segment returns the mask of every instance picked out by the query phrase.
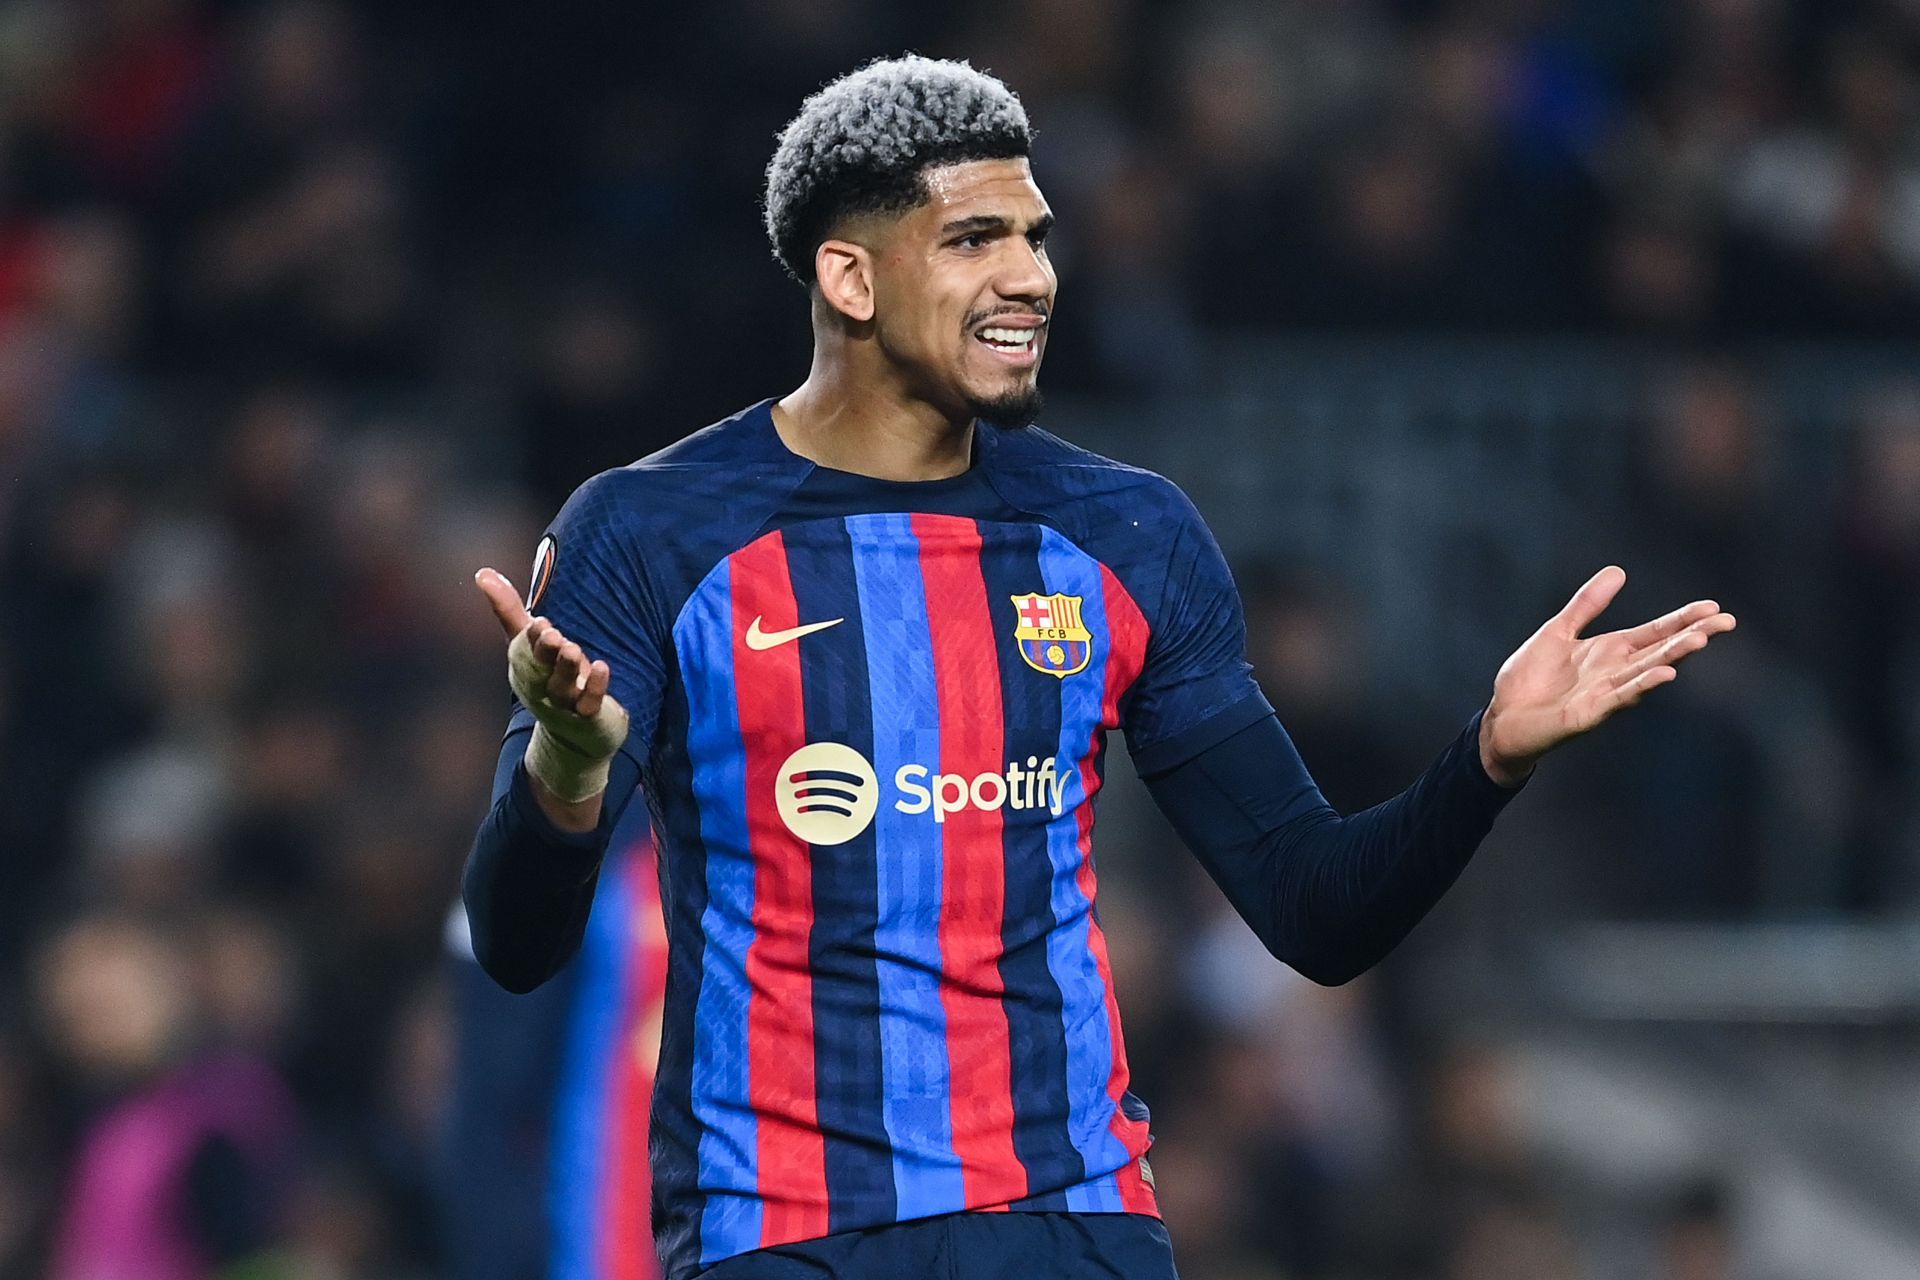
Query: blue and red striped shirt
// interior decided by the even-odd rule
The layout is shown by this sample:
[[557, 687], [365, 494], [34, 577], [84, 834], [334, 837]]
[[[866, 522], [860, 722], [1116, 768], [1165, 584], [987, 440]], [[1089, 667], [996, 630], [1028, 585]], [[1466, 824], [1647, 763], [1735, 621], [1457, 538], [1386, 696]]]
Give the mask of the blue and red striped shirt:
[[613, 669], [613, 691], [633, 717], [628, 746], [661, 840], [669, 960], [662, 1046], [653, 1109], [654, 1231], [675, 1280], [746, 1250], [952, 1211], [1154, 1212], [1146, 1109], [1131, 1093], [1105, 937], [1098, 925], [1092, 839], [1107, 733], [1120, 728], [1141, 765], [1176, 763], [1272, 714], [1249, 675], [1238, 599], [1217, 547], [1187, 500], [1166, 480], [1083, 451], [1038, 430], [978, 429], [974, 467], [953, 480], [894, 484], [822, 469], [785, 449], [766, 402], [581, 488], [548, 530], [534, 608]]

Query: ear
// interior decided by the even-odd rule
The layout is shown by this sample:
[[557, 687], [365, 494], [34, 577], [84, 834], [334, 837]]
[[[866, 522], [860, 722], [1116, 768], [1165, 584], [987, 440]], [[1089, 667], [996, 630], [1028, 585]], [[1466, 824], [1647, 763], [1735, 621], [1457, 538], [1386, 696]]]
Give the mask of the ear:
[[822, 297], [833, 310], [858, 324], [872, 320], [876, 306], [871, 255], [866, 248], [851, 241], [825, 240], [817, 249], [814, 264], [816, 281]]

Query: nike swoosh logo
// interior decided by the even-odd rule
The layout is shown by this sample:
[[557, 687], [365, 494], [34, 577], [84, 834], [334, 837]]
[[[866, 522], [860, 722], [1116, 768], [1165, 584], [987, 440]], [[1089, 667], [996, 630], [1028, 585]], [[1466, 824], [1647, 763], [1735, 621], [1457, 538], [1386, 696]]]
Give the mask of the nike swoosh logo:
[[751, 650], [760, 651], [771, 649], [800, 638], [838, 625], [846, 619], [839, 618], [802, 625], [789, 629], [769, 632], [761, 629], [762, 617], [756, 616], [750, 624], [745, 635], [747, 645]]

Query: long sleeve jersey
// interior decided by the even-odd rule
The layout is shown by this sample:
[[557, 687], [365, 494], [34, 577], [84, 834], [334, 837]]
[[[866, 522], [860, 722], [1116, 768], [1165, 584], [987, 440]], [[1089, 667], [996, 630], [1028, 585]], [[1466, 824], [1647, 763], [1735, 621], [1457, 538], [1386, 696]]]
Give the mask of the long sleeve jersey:
[[[570, 838], [545, 823], [521, 769], [504, 769], [464, 884], [478, 958], [506, 986], [528, 989], [553, 972], [579, 943], [606, 834], [639, 781], [660, 843], [669, 964], [653, 1133], [655, 1237], [672, 1280], [748, 1250], [952, 1211], [1154, 1212], [1147, 1109], [1131, 1092], [1091, 849], [1108, 736], [1119, 729], [1158, 800], [1272, 951], [1322, 981], [1344, 980], [1385, 954], [1456, 877], [1509, 794], [1481, 771], [1472, 724], [1419, 781], [1391, 802], [1346, 819], [1327, 807], [1250, 675], [1240, 601], [1217, 545], [1187, 499], [1165, 479], [1079, 449], [1039, 429], [977, 428], [971, 469], [946, 481], [888, 482], [825, 469], [785, 449], [765, 401], [640, 462], [589, 480], [558, 515], [537, 552], [530, 606], [612, 669], [612, 691], [632, 716], [599, 832]], [[532, 720], [520, 709], [510, 722], [502, 761], [521, 753]]]

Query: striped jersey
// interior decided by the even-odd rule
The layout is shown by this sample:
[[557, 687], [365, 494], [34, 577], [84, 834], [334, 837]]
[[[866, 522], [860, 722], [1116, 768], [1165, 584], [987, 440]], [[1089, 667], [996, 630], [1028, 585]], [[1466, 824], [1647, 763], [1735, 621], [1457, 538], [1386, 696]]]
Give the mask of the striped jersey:
[[610, 667], [659, 843], [669, 963], [651, 1129], [656, 1244], [673, 1280], [748, 1250], [952, 1211], [1154, 1212], [1147, 1110], [1132, 1093], [1097, 898], [1092, 839], [1107, 733], [1120, 728], [1143, 772], [1181, 762], [1271, 713], [1249, 675], [1239, 601], [1216, 544], [1184, 495], [1162, 478], [1080, 450], [1038, 429], [976, 429], [973, 466], [950, 480], [892, 483], [822, 468], [784, 448], [767, 401], [581, 487], [551, 525], [536, 557], [532, 608]]

